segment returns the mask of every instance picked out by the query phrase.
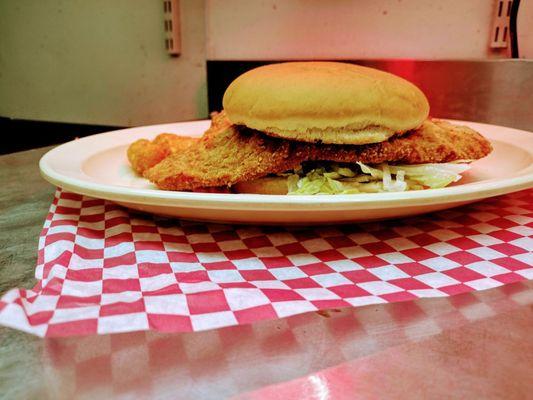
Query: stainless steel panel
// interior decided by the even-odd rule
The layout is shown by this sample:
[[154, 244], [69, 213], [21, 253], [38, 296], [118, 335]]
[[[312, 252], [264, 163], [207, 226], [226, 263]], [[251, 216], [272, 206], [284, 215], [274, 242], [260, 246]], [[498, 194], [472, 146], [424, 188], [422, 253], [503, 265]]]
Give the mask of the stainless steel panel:
[[431, 115], [438, 117], [468, 120], [508, 126], [533, 131], [533, 60], [466, 61], [427, 61], [405, 60], [362, 60], [355, 63], [388, 71], [410, 80], [422, 89], [428, 98], [431, 106]]

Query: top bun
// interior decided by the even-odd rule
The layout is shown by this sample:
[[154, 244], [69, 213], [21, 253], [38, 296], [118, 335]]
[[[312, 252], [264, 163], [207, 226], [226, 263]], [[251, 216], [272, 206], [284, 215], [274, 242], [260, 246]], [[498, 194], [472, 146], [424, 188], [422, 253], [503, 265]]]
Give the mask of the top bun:
[[289, 62], [263, 66], [246, 72], [231, 83], [223, 96], [223, 106], [231, 122], [264, 132], [269, 135], [300, 141], [336, 144], [362, 144], [382, 142], [391, 137], [419, 127], [428, 116], [429, 104], [424, 94], [415, 85], [395, 75], [378, 70], [351, 64], [334, 62]]

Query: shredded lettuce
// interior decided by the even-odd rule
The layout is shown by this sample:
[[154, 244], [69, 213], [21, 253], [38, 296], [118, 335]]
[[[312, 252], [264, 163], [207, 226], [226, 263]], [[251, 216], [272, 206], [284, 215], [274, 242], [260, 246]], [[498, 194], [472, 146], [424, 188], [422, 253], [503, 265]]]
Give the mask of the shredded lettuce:
[[362, 193], [397, 192], [430, 188], [441, 188], [459, 180], [462, 173], [470, 168], [468, 164], [452, 163], [404, 165], [391, 165], [384, 163], [372, 166], [358, 162], [357, 164], [346, 165], [340, 166], [334, 163], [325, 163], [306, 172], [302, 167], [288, 176], [288, 194], [293, 195], [353, 194]]

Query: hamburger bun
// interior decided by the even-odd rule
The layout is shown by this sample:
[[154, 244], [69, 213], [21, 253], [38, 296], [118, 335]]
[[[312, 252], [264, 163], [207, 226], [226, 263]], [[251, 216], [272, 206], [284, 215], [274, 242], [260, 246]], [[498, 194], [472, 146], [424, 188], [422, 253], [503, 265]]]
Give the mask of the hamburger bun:
[[411, 83], [395, 75], [371, 68], [339, 62], [289, 62], [263, 66], [246, 72], [231, 83], [224, 94], [223, 105], [229, 119], [234, 124], [243, 125], [269, 135], [292, 140], [333, 144], [364, 144], [382, 142], [393, 136], [419, 127], [429, 114], [429, 104], [421, 90]]
[[288, 181], [287, 177], [277, 177], [265, 177], [249, 181], [245, 181], [236, 183], [232, 188], [235, 192], [240, 193], [258, 194], [281, 195], [286, 195], [288, 192]]

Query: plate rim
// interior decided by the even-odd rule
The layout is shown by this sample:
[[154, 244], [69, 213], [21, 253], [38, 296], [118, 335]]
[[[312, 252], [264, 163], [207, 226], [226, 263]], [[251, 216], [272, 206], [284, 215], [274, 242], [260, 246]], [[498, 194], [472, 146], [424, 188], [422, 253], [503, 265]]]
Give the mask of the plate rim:
[[[444, 188], [404, 192], [374, 193], [351, 195], [301, 195], [295, 196], [277, 195], [209, 193], [187, 192], [134, 188], [103, 183], [97, 183], [65, 175], [55, 170], [50, 164], [53, 157], [72, 146], [95, 140], [104, 135], [111, 137], [146, 128], [157, 130], [188, 124], [206, 125], [210, 120], [197, 120], [165, 124], [149, 125], [110, 131], [88, 136], [77, 140], [67, 142], [52, 149], [42, 156], [39, 162], [40, 172], [44, 179], [57, 186], [76, 193], [112, 201], [132, 202], [137, 204], [194, 208], [239, 208], [243, 205], [252, 206], [261, 209], [292, 209], [296, 207], [308, 209], [336, 210], [350, 206], [367, 209], [385, 208], [401, 201], [403, 206], [415, 206], [423, 204], [450, 203], [472, 201], [525, 189], [533, 186], [533, 164], [519, 171], [519, 175], [506, 178], [492, 179]], [[521, 134], [531, 134], [533, 139], [533, 133], [509, 127], [461, 120], [444, 119], [455, 124], [472, 124], [494, 128], [503, 128]], [[528, 150], [529, 154], [533, 155], [533, 151]], [[84, 163], [81, 159], [80, 166]]]

